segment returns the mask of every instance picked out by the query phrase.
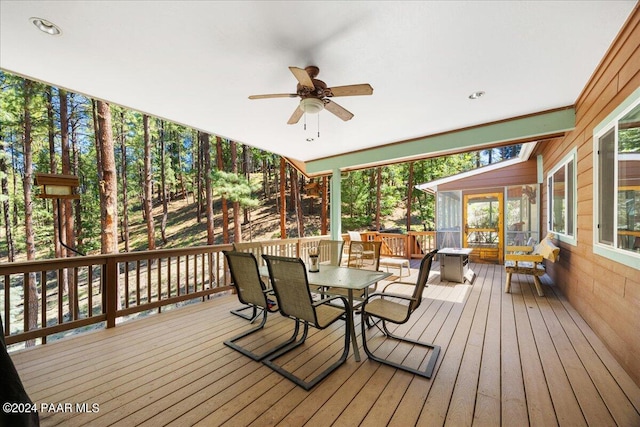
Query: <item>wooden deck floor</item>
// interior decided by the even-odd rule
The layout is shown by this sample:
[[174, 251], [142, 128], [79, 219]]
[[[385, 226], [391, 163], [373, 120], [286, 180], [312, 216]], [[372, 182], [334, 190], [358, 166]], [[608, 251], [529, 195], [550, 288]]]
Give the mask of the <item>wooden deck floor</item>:
[[[235, 296], [225, 296], [120, 325], [113, 329], [93, 332], [11, 354], [29, 394], [36, 404], [99, 404], [99, 413], [40, 412], [42, 426], [163, 425], [239, 425], [335, 426], [484, 425], [550, 426], [555, 425], [640, 426], [640, 391], [578, 314], [553, 287], [545, 286], [546, 297], [537, 297], [530, 278], [514, 275], [511, 295], [503, 292], [504, 275], [502, 266], [474, 264], [477, 277], [473, 285], [441, 282], [437, 270], [432, 271], [424, 302], [408, 324], [395, 331], [435, 342], [443, 348], [432, 379], [422, 379], [366, 359], [356, 363], [353, 357], [310, 392], [306, 392], [268, 368], [224, 346], [223, 341], [247, 327], [247, 322], [228, 313], [239, 306]], [[338, 322], [325, 331], [313, 331], [304, 347], [278, 361], [308, 374], [341, 352], [343, 323]], [[292, 321], [271, 314], [265, 332], [251, 346], [275, 342], [289, 333]], [[420, 364], [424, 350], [410, 349], [375, 337], [373, 346], [382, 352]]]

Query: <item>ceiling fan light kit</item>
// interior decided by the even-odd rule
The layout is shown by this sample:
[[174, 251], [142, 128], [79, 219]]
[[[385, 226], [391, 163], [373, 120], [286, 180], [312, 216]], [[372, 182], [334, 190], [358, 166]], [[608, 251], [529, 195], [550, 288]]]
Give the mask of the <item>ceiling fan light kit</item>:
[[350, 120], [353, 116], [353, 114], [338, 104], [329, 99], [334, 97], [347, 96], [372, 95], [373, 89], [369, 83], [334, 87], [330, 88], [323, 81], [316, 79], [320, 69], [316, 66], [308, 66], [303, 69], [302, 68], [290, 66], [290, 70], [298, 82], [295, 94], [276, 94], [254, 95], [249, 96], [249, 99], [260, 99], [290, 97], [300, 97], [301, 101], [292, 114], [287, 123], [290, 124], [296, 124], [305, 113], [312, 114], [316, 114], [325, 109], [344, 121]]
[[305, 98], [300, 101], [300, 107], [304, 113], [311, 114], [316, 114], [324, 109], [324, 102], [317, 98]]

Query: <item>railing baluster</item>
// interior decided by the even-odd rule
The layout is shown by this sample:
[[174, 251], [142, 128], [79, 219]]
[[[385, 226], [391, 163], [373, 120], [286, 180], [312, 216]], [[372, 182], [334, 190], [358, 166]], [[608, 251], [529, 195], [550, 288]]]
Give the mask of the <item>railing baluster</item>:
[[93, 317], [93, 265], [89, 265], [87, 268], [87, 290], [88, 304], [88, 308], [87, 317]]
[[64, 269], [57, 269], [57, 287], [58, 291], [57, 296], [58, 320], [58, 324], [63, 323], [64, 316], [63, 309], [63, 283], [62, 276], [64, 273]]
[[178, 256], [176, 257], [177, 261], [176, 269], [177, 271], [177, 278], [176, 282], [177, 292], [177, 296], [181, 295], [181, 274], [180, 268], [181, 258], [182, 257]]
[[10, 301], [10, 297], [11, 293], [10, 292], [11, 288], [10, 281], [10, 275], [4, 275], [4, 311], [5, 315], [4, 320], [4, 326], [5, 330], [3, 331], [4, 335], [10, 335], [10, 324], [11, 320], [10, 309], [11, 306]]
[[147, 281], [146, 285], [147, 293], [147, 298], [146, 302], [150, 304], [152, 296], [151, 279], [151, 274], [152, 276], [151, 268], [152, 264], [150, 259], [147, 259], [147, 265], [146, 263], [147, 273]]
[[129, 262], [125, 262], [124, 265], [124, 279], [125, 277], [124, 284], [125, 289], [124, 296], [125, 294], [124, 301], [124, 305], [127, 309], [129, 306]]
[[190, 275], [189, 266], [189, 256], [187, 253], [186, 257], [185, 270], [186, 276], [186, 280], [185, 293], [188, 294], [189, 292], [189, 273]]
[[141, 290], [140, 292], [141, 281], [140, 274], [141, 268], [141, 264], [140, 260], [137, 260], [136, 263], [136, 305], [140, 307], [140, 296]]
[[198, 275], [197, 260], [198, 254], [194, 255], [194, 292], [197, 292], [198, 279]]
[[[41, 327], [47, 326], [47, 305], [46, 301], [47, 297], [47, 286], [46, 271], [42, 270], [40, 273], [41, 293], [40, 291], [41, 305]], [[45, 344], [46, 342], [46, 336], [42, 338], [42, 343]]]
[[167, 261], [167, 298], [171, 298], [172, 277], [171, 276], [171, 268], [172, 258], [168, 256]]
[[28, 298], [30, 289], [29, 276], [30, 273], [24, 273], [24, 279], [23, 277], [24, 282], [23, 295], [23, 329], [26, 333], [29, 329], [29, 303]]

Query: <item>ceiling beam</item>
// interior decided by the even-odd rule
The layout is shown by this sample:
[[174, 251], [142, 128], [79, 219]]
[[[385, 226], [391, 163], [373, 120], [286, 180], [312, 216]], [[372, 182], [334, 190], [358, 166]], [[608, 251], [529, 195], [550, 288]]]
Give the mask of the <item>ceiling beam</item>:
[[309, 176], [325, 174], [337, 169], [344, 170], [358, 169], [449, 154], [466, 151], [473, 151], [486, 146], [501, 144], [511, 141], [517, 142], [530, 141], [561, 135], [575, 128], [575, 108], [571, 106], [462, 129], [411, 140], [389, 144], [369, 149], [356, 151], [340, 155], [309, 161], [304, 164], [304, 170]]

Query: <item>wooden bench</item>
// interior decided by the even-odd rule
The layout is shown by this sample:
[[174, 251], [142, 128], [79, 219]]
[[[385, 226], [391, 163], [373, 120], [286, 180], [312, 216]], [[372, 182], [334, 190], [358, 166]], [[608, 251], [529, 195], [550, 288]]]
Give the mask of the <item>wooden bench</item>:
[[560, 249], [552, 243], [553, 234], [549, 233], [540, 243], [534, 247], [530, 246], [507, 246], [506, 250], [505, 261], [506, 279], [505, 292], [509, 293], [511, 286], [511, 278], [513, 273], [531, 275], [533, 277], [537, 292], [540, 297], [544, 295], [539, 277], [545, 274], [544, 260], [554, 262], [558, 259]]
[[385, 266], [389, 273], [389, 267], [399, 268], [399, 277], [403, 277], [403, 267], [406, 267], [410, 273], [410, 263], [408, 259], [398, 258], [381, 258], [379, 262], [379, 266]]

